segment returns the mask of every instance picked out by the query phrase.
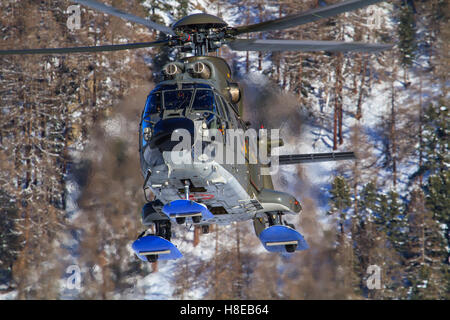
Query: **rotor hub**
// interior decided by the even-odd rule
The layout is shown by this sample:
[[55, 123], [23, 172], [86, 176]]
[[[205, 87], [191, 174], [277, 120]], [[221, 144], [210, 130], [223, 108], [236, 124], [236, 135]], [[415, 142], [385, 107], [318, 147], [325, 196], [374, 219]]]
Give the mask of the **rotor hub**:
[[204, 13], [200, 13], [196, 14], [193, 14], [182, 18], [172, 25], [173, 30], [176, 32], [178, 31], [191, 32], [200, 28], [205, 29], [219, 29], [227, 27], [227, 23], [220, 18], [219, 17]]
[[228, 27], [227, 23], [220, 18], [209, 14], [201, 13], [187, 16], [174, 23], [172, 27], [177, 35], [177, 41], [173, 46], [180, 47], [182, 51], [187, 52], [191, 51], [196, 55], [205, 55], [209, 52], [215, 51], [225, 43], [225, 38], [230, 38], [232, 29]]

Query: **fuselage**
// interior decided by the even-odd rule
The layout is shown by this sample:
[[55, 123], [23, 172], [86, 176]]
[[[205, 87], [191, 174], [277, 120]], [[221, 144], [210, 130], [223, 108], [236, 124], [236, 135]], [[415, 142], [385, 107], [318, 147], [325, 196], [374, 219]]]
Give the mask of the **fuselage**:
[[[216, 57], [200, 57], [196, 56], [169, 65], [165, 67], [166, 80], [159, 83], [148, 96], [145, 108], [142, 114], [140, 129], [140, 151], [141, 169], [144, 177], [148, 177], [146, 184], [163, 204], [176, 200], [185, 198], [185, 185], [189, 184], [189, 197], [194, 201], [205, 204], [214, 216], [208, 223], [226, 223], [251, 219], [261, 212], [265, 212], [271, 209], [281, 211], [293, 211], [287, 206], [280, 203], [262, 203], [258, 197], [262, 190], [273, 189], [271, 178], [260, 174], [261, 164], [248, 162], [251, 154], [245, 141], [240, 145], [232, 140], [238, 136], [242, 136], [247, 127], [242, 118], [242, 100], [237, 98], [239, 87], [231, 80], [231, 70], [224, 60]], [[205, 138], [205, 133], [211, 136], [211, 132], [215, 132], [216, 147], [219, 139], [227, 156], [232, 145], [233, 158], [217, 157], [217, 150], [213, 148], [213, 153], [203, 152], [207, 146], [212, 146], [211, 138]], [[229, 135], [231, 131], [235, 136]]]

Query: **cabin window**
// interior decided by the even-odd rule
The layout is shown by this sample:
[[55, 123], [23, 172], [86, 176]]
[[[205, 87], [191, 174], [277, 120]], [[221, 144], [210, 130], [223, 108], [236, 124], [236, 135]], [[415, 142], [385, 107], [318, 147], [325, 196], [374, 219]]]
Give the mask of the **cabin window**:
[[183, 109], [187, 108], [190, 104], [193, 93], [193, 90], [170, 90], [168, 91], [164, 91], [164, 108], [167, 110]]
[[192, 108], [195, 110], [204, 110], [213, 111], [217, 108], [216, 107], [213, 91], [212, 90], [202, 89], [198, 89], [197, 88], [195, 97]]

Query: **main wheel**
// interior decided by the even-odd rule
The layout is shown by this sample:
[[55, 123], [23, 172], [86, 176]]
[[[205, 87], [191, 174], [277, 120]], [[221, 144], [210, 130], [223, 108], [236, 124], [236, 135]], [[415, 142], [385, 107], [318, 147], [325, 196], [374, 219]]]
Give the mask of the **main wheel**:
[[285, 247], [286, 251], [290, 253], [295, 252], [296, 248], [297, 248], [297, 244], [291, 244], [289, 245], [285, 245]]
[[146, 258], [147, 256], [147, 261], [151, 263], [156, 262], [157, 262], [158, 258], [158, 255], [147, 255]]
[[155, 221], [156, 231], [156, 235], [161, 237], [169, 241], [170, 241], [171, 237], [171, 222], [168, 220], [162, 220], [158, 221]]
[[181, 224], [185, 223], [186, 218], [184, 217], [177, 217], [176, 220], [177, 224]]
[[202, 233], [204, 234], [208, 234], [209, 232], [209, 225], [203, 225], [201, 226], [202, 228]]
[[200, 216], [193, 216], [192, 219], [194, 223], [199, 223], [201, 221], [202, 217]]

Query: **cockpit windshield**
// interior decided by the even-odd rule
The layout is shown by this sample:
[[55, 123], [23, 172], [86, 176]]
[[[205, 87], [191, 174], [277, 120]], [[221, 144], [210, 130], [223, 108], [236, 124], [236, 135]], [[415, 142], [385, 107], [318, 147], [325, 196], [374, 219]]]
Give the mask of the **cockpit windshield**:
[[154, 114], [160, 114], [164, 110], [172, 110], [187, 109], [192, 103], [192, 109], [195, 110], [216, 111], [216, 103], [213, 91], [209, 85], [203, 84], [183, 84], [181, 89], [175, 85], [162, 85], [155, 88], [148, 97], [143, 118], [147, 118]]
[[212, 90], [202, 89], [197, 89], [196, 92], [195, 97], [192, 108], [195, 110], [206, 110], [213, 111], [215, 108], [215, 104], [214, 95]]
[[173, 90], [163, 91], [164, 97], [164, 108], [167, 110], [183, 109], [187, 108], [190, 104], [194, 89], [188, 89], [186, 90]]
[[[158, 122], [163, 118], [170, 118], [184, 116], [188, 117], [205, 118], [207, 125], [213, 122], [216, 116], [220, 117], [224, 116], [218, 108], [221, 102], [216, 100], [216, 94], [213, 87], [207, 84], [201, 83], [179, 83], [177, 84], [160, 84], [154, 88], [147, 98], [145, 109], [142, 115], [141, 124], [142, 147], [146, 147], [151, 137], [155, 135], [157, 130], [156, 127]], [[183, 115], [178, 114], [182, 109]], [[189, 114], [191, 111], [192, 115]]]

